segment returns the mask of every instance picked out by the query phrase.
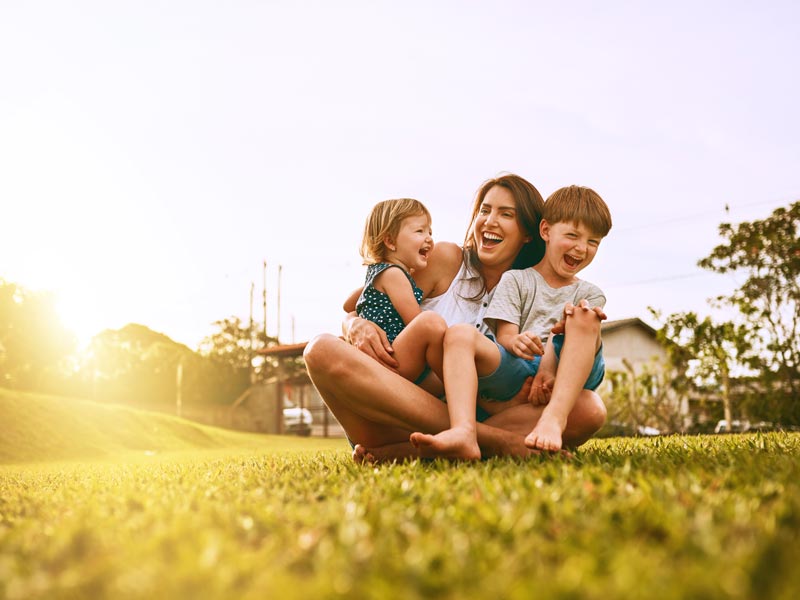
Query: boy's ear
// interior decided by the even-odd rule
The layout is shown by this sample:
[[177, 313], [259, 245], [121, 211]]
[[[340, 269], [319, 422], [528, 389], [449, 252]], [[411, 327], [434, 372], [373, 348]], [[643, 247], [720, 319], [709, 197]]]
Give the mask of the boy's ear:
[[541, 219], [539, 226], [540, 235], [545, 242], [549, 241], [549, 237], [550, 225], [545, 219]]

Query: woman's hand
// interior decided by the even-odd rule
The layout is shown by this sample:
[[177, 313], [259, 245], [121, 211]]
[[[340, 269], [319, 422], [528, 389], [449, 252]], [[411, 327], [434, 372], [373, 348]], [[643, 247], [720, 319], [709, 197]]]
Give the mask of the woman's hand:
[[392, 370], [396, 370], [399, 364], [393, 356], [393, 349], [384, 331], [373, 322], [353, 315], [344, 323], [345, 333], [345, 339], [353, 346]]

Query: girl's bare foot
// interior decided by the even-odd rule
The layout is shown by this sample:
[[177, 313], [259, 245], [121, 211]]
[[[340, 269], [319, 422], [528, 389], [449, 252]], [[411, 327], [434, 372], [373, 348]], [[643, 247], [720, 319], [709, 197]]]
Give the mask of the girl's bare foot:
[[563, 426], [555, 419], [548, 419], [544, 414], [534, 428], [525, 439], [525, 444], [528, 448], [547, 451], [556, 452], [562, 450], [562, 440]]
[[419, 450], [421, 454], [431, 457], [438, 457], [459, 460], [480, 460], [481, 452], [476, 439], [475, 429], [463, 428], [452, 428], [434, 435], [425, 434], [417, 432], [410, 435], [411, 444]]

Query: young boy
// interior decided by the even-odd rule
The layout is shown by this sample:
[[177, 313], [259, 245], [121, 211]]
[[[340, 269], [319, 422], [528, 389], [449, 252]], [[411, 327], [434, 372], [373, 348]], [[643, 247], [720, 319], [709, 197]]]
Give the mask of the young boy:
[[[605, 296], [597, 286], [578, 279], [576, 275], [593, 261], [600, 243], [612, 225], [608, 207], [596, 192], [586, 187], [570, 186], [556, 191], [546, 201], [539, 232], [547, 245], [543, 259], [530, 269], [506, 271], [497, 287], [484, 317], [495, 337], [481, 335], [472, 325], [457, 325], [446, 331], [444, 352], [444, 384], [452, 428], [435, 435], [413, 433], [410, 442], [430, 454], [462, 459], [479, 459], [480, 454], [475, 435], [475, 411], [478, 392], [488, 399], [505, 402], [515, 396], [529, 376], [535, 376], [528, 400], [535, 404], [546, 404], [538, 423], [525, 439], [526, 445], [535, 450], [559, 451], [568, 416], [583, 389], [594, 390], [603, 379], [604, 369], [599, 328]], [[570, 324], [578, 315], [566, 316], [566, 334], [550, 335], [553, 326], [576, 307], [580, 313], [592, 312], [590, 326]], [[563, 347], [562, 367], [555, 377]], [[586, 324], [586, 314], [580, 314], [581, 323]]]

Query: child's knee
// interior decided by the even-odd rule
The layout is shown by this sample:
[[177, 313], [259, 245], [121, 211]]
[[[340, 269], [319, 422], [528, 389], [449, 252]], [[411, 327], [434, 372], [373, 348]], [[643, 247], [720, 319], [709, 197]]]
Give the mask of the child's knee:
[[444, 341], [446, 345], [453, 345], [472, 344], [477, 333], [475, 328], [468, 324], [456, 324], [446, 330]]
[[592, 310], [586, 311], [576, 307], [572, 314], [566, 317], [565, 328], [565, 333], [578, 330], [588, 333], [595, 333], [599, 335], [601, 322], [596, 313]]
[[447, 324], [441, 316], [431, 311], [423, 311], [412, 321], [411, 325], [417, 330], [432, 337], [442, 339], [447, 329]]

